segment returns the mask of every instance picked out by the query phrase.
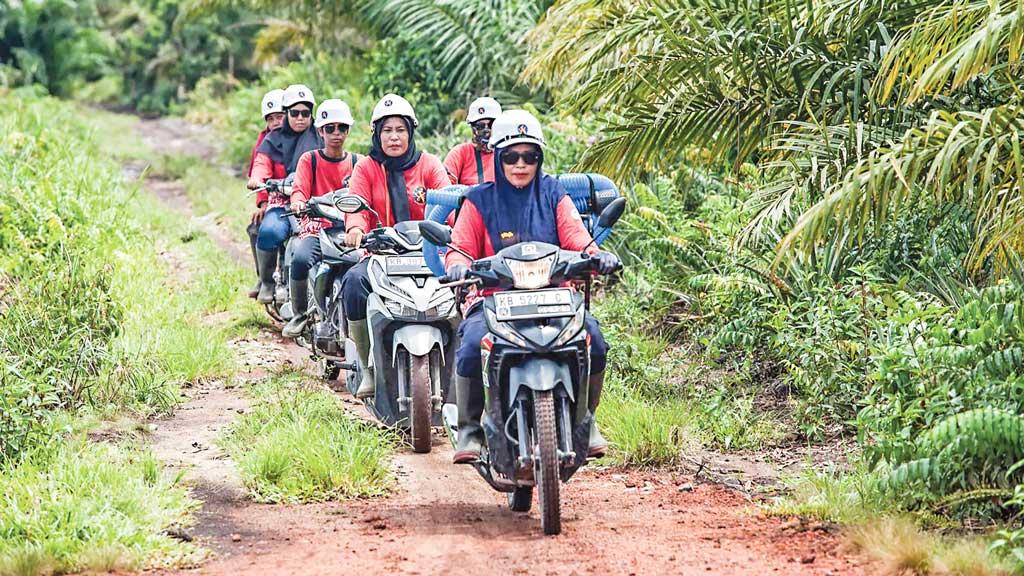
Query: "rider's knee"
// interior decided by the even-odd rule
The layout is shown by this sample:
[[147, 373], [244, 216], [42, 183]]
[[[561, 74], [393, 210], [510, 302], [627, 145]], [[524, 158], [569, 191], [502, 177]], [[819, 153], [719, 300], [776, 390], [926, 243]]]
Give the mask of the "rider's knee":
[[300, 281], [308, 279], [308, 274], [315, 258], [314, 251], [314, 243], [309, 240], [315, 241], [315, 238], [308, 238], [301, 241], [293, 252], [290, 273], [291, 279]]
[[367, 267], [361, 263], [355, 266], [346, 273], [342, 285], [342, 295], [346, 316], [351, 320], [363, 320], [366, 316], [366, 303], [369, 292], [366, 287], [367, 281]]
[[481, 350], [481, 341], [487, 333], [486, 323], [479, 307], [468, 314], [460, 324], [459, 329], [459, 347], [456, 353], [456, 371], [459, 376], [468, 377], [478, 377], [482, 372]]
[[262, 250], [270, 251], [278, 249], [288, 236], [290, 232], [288, 220], [277, 217], [276, 213], [268, 211], [260, 227], [257, 238], [257, 247]]
[[590, 349], [591, 366], [590, 370], [592, 374], [596, 374], [604, 372], [607, 362], [607, 355], [609, 350], [609, 346], [600, 329], [598, 321], [592, 316], [588, 314], [586, 321], [586, 329], [591, 338]]

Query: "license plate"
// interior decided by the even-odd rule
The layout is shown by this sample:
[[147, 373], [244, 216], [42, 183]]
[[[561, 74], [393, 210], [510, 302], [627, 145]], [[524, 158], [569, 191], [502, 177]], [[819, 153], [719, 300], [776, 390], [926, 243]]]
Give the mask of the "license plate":
[[428, 268], [421, 254], [416, 256], [390, 256], [386, 258], [386, 270], [388, 275], [431, 275], [432, 271]]
[[503, 321], [544, 317], [564, 317], [573, 315], [572, 296], [572, 291], [568, 289], [551, 289], [532, 291], [507, 291], [494, 294], [495, 311], [497, 320]]

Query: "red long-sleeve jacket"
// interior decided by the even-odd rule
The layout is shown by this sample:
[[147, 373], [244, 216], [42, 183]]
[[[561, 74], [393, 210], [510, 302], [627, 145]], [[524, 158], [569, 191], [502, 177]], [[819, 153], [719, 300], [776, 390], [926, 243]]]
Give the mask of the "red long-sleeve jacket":
[[[454, 147], [445, 158], [444, 164], [452, 183], [471, 186], [484, 182], [494, 182], [494, 151], [478, 153], [472, 142], [465, 142]], [[483, 179], [479, 178], [482, 173]]]
[[[308, 202], [310, 198], [324, 195], [344, 187], [344, 180], [353, 173], [357, 160], [354, 154], [348, 152], [342, 159], [332, 159], [325, 155], [322, 150], [305, 152], [300, 158], [297, 165], [291, 196], [292, 202]], [[317, 235], [321, 229], [331, 227], [331, 222], [325, 219], [303, 216], [300, 225], [300, 238]], [[316, 166], [314, 175], [314, 154], [316, 158]]]
[[[283, 163], [273, 161], [268, 155], [261, 153], [255, 153], [251, 175], [257, 177], [261, 183], [269, 179], [284, 179], [287, 175], [286, 169]], [[256, 194], [256, 203], [258, 207], [262, 202], [267, 202], [267, 208], [284, 207], [288, 205], [288, 200], [280, 194], [269, 195], [266, 191], [261, 191]]]
[[[445, 268], [449, 269], [456, 264], [470, 265], [472, 261], [491, 256], [496, 253], [482, 215], [473, 202], [467, 199], [463, 203], [457, 220], [452, 231], [451, 245], [467, 253], [470, 258], [452, 249], [448, 250], [445, 257]], [[600, 251], [591, 243], [592, 237], [584, 225], [577, 209], [569, 196], [564, 196], [557, 205], [556, 224], [560, 247], [566, 250], [586, 251], [589, 255]], [[474, 288], [469, 290], [464, 309], [468, 310], [479, 298], [496, 291], [496, 289], [488, 289], [479, 294]]]
[[[396, 222], [388, 193], [386, 173], [382, 164], [368, 157], [357, 163], [349, 183], [350, 192], [363, 198], [371, 208], [379, 214], [384, 226], [393, 226]], [[409, 201], [410, 219], [415, 220], [424, 220], [425, 202], [425, 190], [443, 188], [451, 184], [441, 161], [436, 157], [424, 151], [416, 165], [404, 173]], [[365, 233], [374, 228], [376, 223], [372, 214], [368, 211], [346, 215], [346, 231], [358, 229]]]

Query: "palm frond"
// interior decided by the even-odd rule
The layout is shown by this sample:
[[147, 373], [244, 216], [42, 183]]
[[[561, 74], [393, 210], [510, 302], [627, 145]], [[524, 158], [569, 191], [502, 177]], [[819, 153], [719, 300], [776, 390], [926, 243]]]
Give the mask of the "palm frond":
[[1024, 163], [1021, 153], [1021, 139], [1024, 135], [1024, 119], [1019, 108], [1008, 105], [977, 112], [936, 112], [924, 126], [912, 129], [894, 146], [877, 148], [851, 168], [842, 181], [833, 185], [826, 196], [803, 214], [778, 247], [780, 256], [800, 245], [808, 251], [835, 233], [848, 231], [861, 238], [895, 211], [913, 206], [915, 202], [963, 202], [975, 209], [975, 241], [966, 264], [976, 271], [990, 258], [994, 258], [996, 267], [1005, 272], [1011, 255], [1024, 248], [1024, 201], [1020, 186]]
[[1016, 0], [958, 0], [939, 3], [927, 10], [900, 35], [886, 59], [878, 90], [883, 98], [887, 98], [897, 89], [911, 103], [931, 95], [948, 93], [956, 90], [981, 75], [1001, 66], [1019, 64], [1024, 46], [1024, 4]]

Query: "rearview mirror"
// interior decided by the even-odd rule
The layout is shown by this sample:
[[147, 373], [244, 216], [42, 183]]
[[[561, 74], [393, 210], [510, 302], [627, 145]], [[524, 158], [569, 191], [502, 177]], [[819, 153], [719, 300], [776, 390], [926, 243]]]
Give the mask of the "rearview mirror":
[[613, 227], [623, 214], [626, 206], [626, 198], [618, 197], [606, 206], [599, 216], [597, 226], [605, 229]]
[[344, 213], [351, 214], [370, 209], [363, 198], [354, 194], [343, 194], [335, 198], [335, 206]]
[[421, 236], [436, 246], [447, 246], [451, 241], [451, 232], [449, 227], [441, 223], [430, 221], [422, 221], [418, 223]]

